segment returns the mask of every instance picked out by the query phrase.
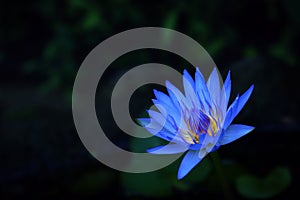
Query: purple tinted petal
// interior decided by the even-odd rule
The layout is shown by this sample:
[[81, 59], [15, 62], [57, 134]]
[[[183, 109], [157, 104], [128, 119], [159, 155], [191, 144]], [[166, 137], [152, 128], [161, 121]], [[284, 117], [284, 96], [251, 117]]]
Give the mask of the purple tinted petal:
[[199, 100], [196, 93], [195, 92], [195, 85], [193, 80], [186, 70], [184, 70], [183, 80], [183, 84], [185, 93], [186, 101], [188, 101], [191, 106], [197, 108], [199, 108]]
[[199, 70], [198, 68], [196, 69], [195, 78], [196, 92], [199, 98], [199, 100], [204, 108], [205, 111], [208, 112], [209, 112], [211, 105], [211, 99], [210, 94], [207, 87], [205, 80], [203, 76]]

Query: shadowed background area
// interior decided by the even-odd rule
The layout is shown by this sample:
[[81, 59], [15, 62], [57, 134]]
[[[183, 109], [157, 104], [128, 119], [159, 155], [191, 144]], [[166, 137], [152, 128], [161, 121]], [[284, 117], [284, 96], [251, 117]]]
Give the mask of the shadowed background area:
[[[208, 1], [192, 1], [170, 0], [157, 2], [153, 1], [115, 0], [105, 1], [80, 0], [60, 1], [48, 0], [40, 1], [34, 0], [29, 2], [12, 0], [0, 2], [0, 148], [0, 199], [12, 199], [23, 197], [49, 199], [53, 197], [99, 199], [106, 197], [127, 199], [177, 198], [181, 199], [198, 198], [213, 199], [217, 198], [238, 199], [265, 198], [288, 199], [298, 194], [300, 165], [298, 155], [300, 148], [298, 141], [300, 128], [299, 119], [299, 76], [300, 71], [299, 56], [300, 16], [299, 12], [300, 0], [227, 1], [216, 0]], [[184, 180], [176, 181], [177, 170], [180, 160], [161, 170], [145, 174], [133, 174], [121, 173], [103, 165], [91, 156], [80, 141], [73, 122], [71, 106], [71, 98], [74, 79], [82, 61], [93, 48], [107, 38], [122, 31], [143, 26], [154, 26], [174, 29], [191, 37], [201, 44], [213, 58], [224, 79], [229, 69], [232, 75], [232, 101], [238, 93], [242, 93], [254, 82], [255, 87], [252, 97], [234, 122], [256, 126], [255, 130], [241, 139], [218, 150], [220, 160], [216, 164], [208, 155]], [[99, 122], [110, 139], [117, 145], [125, 149], [137, 152], [144, 152], [146, 148], [155, 146], [162, 141], [155, 138], [143, 139], [135, 139], [123, 133], [115, 124], [110, 109], [110, 99], [113, 87], [121, 76], [136, 65], [152, 62], [166, 64], [181, 72], [186, 67], [190, 73], [194, 73], [194, 68], [185, 60], [167, 51], [148, 49], [144, 49], [125, 54], [112, 63], [99, 82], [96, 100], [96, 108]], [[132, 118], [147, 116], [145, 110], [150, 107], [154, 88], [165, 91], [164, 87], [152, 84], [141, 87], [132, 96], [129, 106]]]

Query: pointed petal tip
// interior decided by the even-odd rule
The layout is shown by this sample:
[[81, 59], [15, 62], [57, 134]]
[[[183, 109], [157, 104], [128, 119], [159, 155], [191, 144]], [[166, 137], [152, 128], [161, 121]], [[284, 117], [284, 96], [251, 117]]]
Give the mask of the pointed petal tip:
[[148, 153], [151, 153], [151, 149], [146, 149], [147, 154]]
[[227, 79], [228, 77], [230, 81], [231, 79], [230, 80], [231, 74], [231, 70], [229, 70], [227, 75]]
[[250, 131], [249, 132], [253, 131], [255, 128], [254, 126], [248, 126]]
[[165, 82], [166, 87], [169, 88], [170, 85], [172, 85], [167, 79]]
[[150, 119], [148, 118], [137, 118], [136, 117], [135, 122], [142, 127], [144, 127], [148, 125], [149, 121], [147, 123], [147, 119]]
[[193, 169], [191, 169], [188, 171], [182, 170], [179, 168], [177, 175], [177, 179], [180, 180], [184, 178], [184, 176], [185, 178], [188, 173], [189, 175], [189, 172]]
[[177, 176], [178, 180], [179, 180], [186, 176], [202, 159], [202, 158], [199, 157], [198, 152], [200, 151], [190, 150], [185, 154], [185, 155], [179, 167]]
[[160, 93], [158, 90], [154, 89], [153, 88], [153, 93], [157, 99], [159, 97]]
[[209, 77], [213, 75], [211, 74], [217, 73], [218, 75], [217, 70], [217, 68], [216, 67], [212, 67], [214, 68], [212, 69], [210, 74]]
[[252, 84], [246, 91], [244, 94], [250, 95], [248, 96], [250, 97], [254, 89], [254, 84]]
[[152, 153], [158, 149], [159, 148], [155, 147], [154, 148], [146, 149], [146, 152], [152, 154], [154, 154]]
[[180, 180], [186, 176], [182, 174], [181, 174], [179, 170], [178, 172], [177, 177], [178, 180]]
[[152, 110], [148, 109], [146, 109], [146, 111], [150, 118], [151, 118], [151, 114]]
[[140, 119], [141, 118], [138, 118], [134, 119], [137, 124], [142, 126]]
[[241, 131], [241, 130], [246, 132], [249, 133], [255, 129], [255, 128], [256, 127], [247, 125], [239, 124], [234, 124], [232, 125], [238, 126], [238, 125], [242, 128], [240, 128], [236, 131]]
[[151, 154], [155, 154], [156, 153], [152, 153], [158, 150], [160, 148], [156, 147], [153, 147], [155, 148], [146, 149], [146, 152]]
[[232, 124], [226, 129], [225, 133], [220, 141], [220, 144], [223, 145], [230, 143], [238, 139], [251, 132], [256, 127], [246, 125], [238, 124]]
[[200, 73], [202, 76], [202, 73], [199, 67], [196, 68], [196, 73]]
[[184, 69], [183, 74], [183, 79], [187, 79], [188, 75], [189, 77], [190, 75], [186, 69]]

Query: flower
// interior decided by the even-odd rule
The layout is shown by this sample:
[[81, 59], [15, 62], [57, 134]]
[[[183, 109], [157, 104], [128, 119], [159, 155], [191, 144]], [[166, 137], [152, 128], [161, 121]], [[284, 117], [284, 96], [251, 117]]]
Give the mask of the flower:
[[154, 92], [156, 99], [152, 100], [159, 112], [152, 110], [148, 110], [149, 118], [142, 118], [138, 119], [139, 123], [152, 134], [165, 140], [171, 142], [167, 145], [146, 150], [150, 153], [155, 154], [173, 154], [187, 152], [182, 161], [179, 168], [177, 178], [180, 179], [187, 175], [207, 154], [216, 150], [221, 146], [229, 143], [245, 135], [254, 129], [255, 127], [238, 124], [231, 124], [234, 119], [248, 100], [253, 90], [253, 85], [241, 96], [237, 96], [232, 104], [227, 109], [231, 88], [230, 70], [222, 88], [221, 88], [218, 74], [216, 68], [214, 68], [206, 83], [204, 78], [197, 67], [195, 75], [195, 81], [186, 70], [184, 70], [183, 79], [184, 94], [172, 84], [166, 80], [166, 86], [169, 96], [156, 90]]

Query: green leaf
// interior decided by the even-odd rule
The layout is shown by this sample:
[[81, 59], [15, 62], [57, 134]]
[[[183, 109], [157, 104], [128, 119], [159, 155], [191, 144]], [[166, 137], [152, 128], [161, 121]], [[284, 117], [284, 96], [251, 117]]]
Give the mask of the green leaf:
[[288, 169], [284, 167], [277, 167], [277, 168], [273, 170], [264, 178], [257, 177], [250, 175], [244, 175], [237, 178], [236, 183], [236, 187], [238, 192], [245, 197], [250, 198], [270, 198], [276, 196], [289, 186], [291, 182], [291, 175]]

